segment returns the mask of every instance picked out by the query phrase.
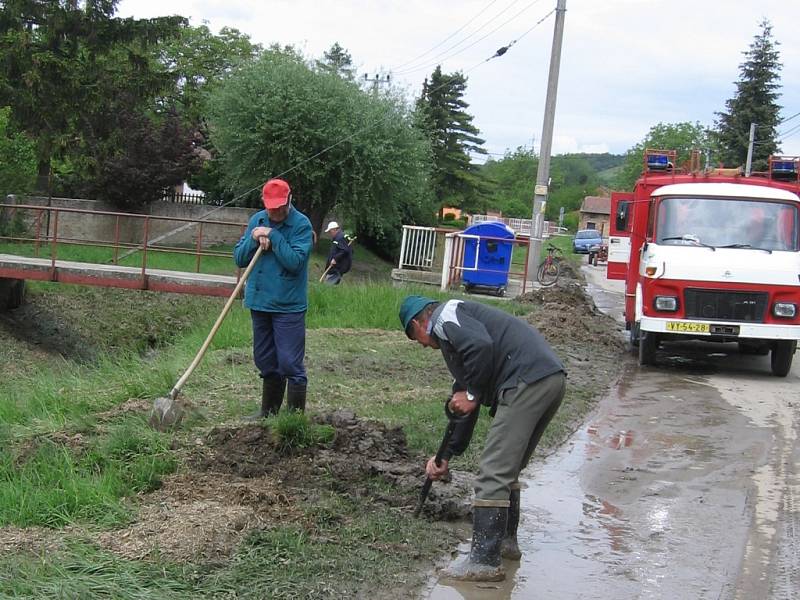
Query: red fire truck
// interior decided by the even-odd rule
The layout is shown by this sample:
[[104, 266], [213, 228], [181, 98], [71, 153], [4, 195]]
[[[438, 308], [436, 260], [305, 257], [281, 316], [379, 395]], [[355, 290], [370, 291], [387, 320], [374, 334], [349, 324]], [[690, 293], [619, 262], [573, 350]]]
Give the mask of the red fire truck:
[[675, 151], [645, 150], [643, 172], [631, 193], [612, 193], [607, 277], [625, 281], [625, 320], [633, 348], [638, 347], [640, 365], [655, 365], [660, 342], [696, 339], [714, 342], [737, 342], [740, 353], [771, 354], [771, 370], [776, 376], [787, 376], [800, 335], [800, 157], [770, 156], [768, 171], [745, 176], [737, 169], [700, 169], [697, 152], [685, 169], [677, 167]]

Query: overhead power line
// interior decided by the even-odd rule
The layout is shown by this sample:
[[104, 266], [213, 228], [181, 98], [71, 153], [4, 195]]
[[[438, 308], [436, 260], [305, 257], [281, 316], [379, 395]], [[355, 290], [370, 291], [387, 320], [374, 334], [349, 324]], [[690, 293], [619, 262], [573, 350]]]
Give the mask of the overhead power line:
[[494, 55], [487, 59], [487, 61], [503, 56], [510, 48], [534, 29], [546, 20], [550, 15], [554, 14], [556, 9], [553, 9], [538, 21], [529, 29], [521, 35], [516, 39], [511, 42], [506, 46], [502, 47], [496, 51]]
[[798, 112], [784, 119], [777, 123], [780, 125], [793, 119], [800, 115], [800, 112]]
[[[482, 41], [513, 21], [540, 1], [541, 0], [534, 0], [510, 18], [470, 44], [449, 55], [445, 56], [433, 62], [428, 64], [406, 69], [395, 73], [395, 75], [402, 75], [421, 70], [427, 70], [466, 51]], [[453, 49], [459, 45], [460, 43], [450, 48]], [[548, 14], [545, 19], [550, 15]]]
[[497, 2], [497, 0], [493, 0], [482, 9], [461, 27], [440, 42], [424, 52], [404, 63], [395, 66], [394, 69], [400, 69], [414, 62], [438, 48], [462, 31]]
[[[454, 44], [432, 57], [425, 59], [424, 64], [416, 60], [396, 68], [397, 72], [413, 72], [425, 68], [432, 61], [440, 61], [443, 56], [462, 45], [472, 38], [501, 16], [517, 3], [520, 0], [512, 0], [512, 2], [498, 13], [484, 22], [476, 29], [465, 36]], [[418, 65], [414, 66], [415, 61]]]
[[778, 140], [783, 142], [786, 138], [790, 137], [800, 131], [800, 123], [783, 133], [778, 135]]

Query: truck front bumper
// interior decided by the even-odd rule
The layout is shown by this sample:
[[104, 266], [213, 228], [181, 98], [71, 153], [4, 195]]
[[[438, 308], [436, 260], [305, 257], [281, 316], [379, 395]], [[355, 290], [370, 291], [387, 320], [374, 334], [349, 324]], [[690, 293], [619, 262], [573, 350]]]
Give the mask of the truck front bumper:
[[775, 340], [800, 340], [800, 325], [783, 325], [741, 322], [706, 321], [696, 320], [660, 318], [642, 316], [639, 330], [695, 338], [725, 338]]

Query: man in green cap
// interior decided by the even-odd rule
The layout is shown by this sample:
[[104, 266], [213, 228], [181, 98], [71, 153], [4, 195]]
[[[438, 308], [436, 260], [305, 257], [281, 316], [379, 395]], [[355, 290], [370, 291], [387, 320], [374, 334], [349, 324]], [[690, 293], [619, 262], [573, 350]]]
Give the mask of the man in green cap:
[[516, 540], [520, 509], [520, 473], [527, 464], [544, 431], [559, 407], [564, 396], [566, 375], [562, 363], [540, 333], [528, 323], [500, 310], [473, 301], [451, 300], [441, 303], [423, 296], [408, 296], [401, 305], [399, 317], [407, 336], [423, 346], [440, 350], [454, 381], [449, 407], [453, 413], [470, 417], [457, 425], [440, 465], [431, 457], [426, 466], [426, 474], [433, 479], [440, 479], [447, 473], [449, 458], [462, 453], [469, 444], [481, 405], [487, 407], [494, 419], [487, 436], [475, 484], [472, 545], [469, 556], [443, 570], [442, 576], [467, 581], [498, 581], [506, 578], [500, 558], [518, 560], [522, 557]]

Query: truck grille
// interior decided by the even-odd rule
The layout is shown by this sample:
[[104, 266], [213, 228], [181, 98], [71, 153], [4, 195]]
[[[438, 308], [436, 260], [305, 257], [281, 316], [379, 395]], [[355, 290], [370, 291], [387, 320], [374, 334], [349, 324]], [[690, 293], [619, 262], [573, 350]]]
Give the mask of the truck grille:
[[764, 292], [745, 292], [725, 290], [715, 290], [685, 289], [684, 294], [686, 317], [707, 320], [741, 321], [764, 322], [768, 301], [768, 294]]

